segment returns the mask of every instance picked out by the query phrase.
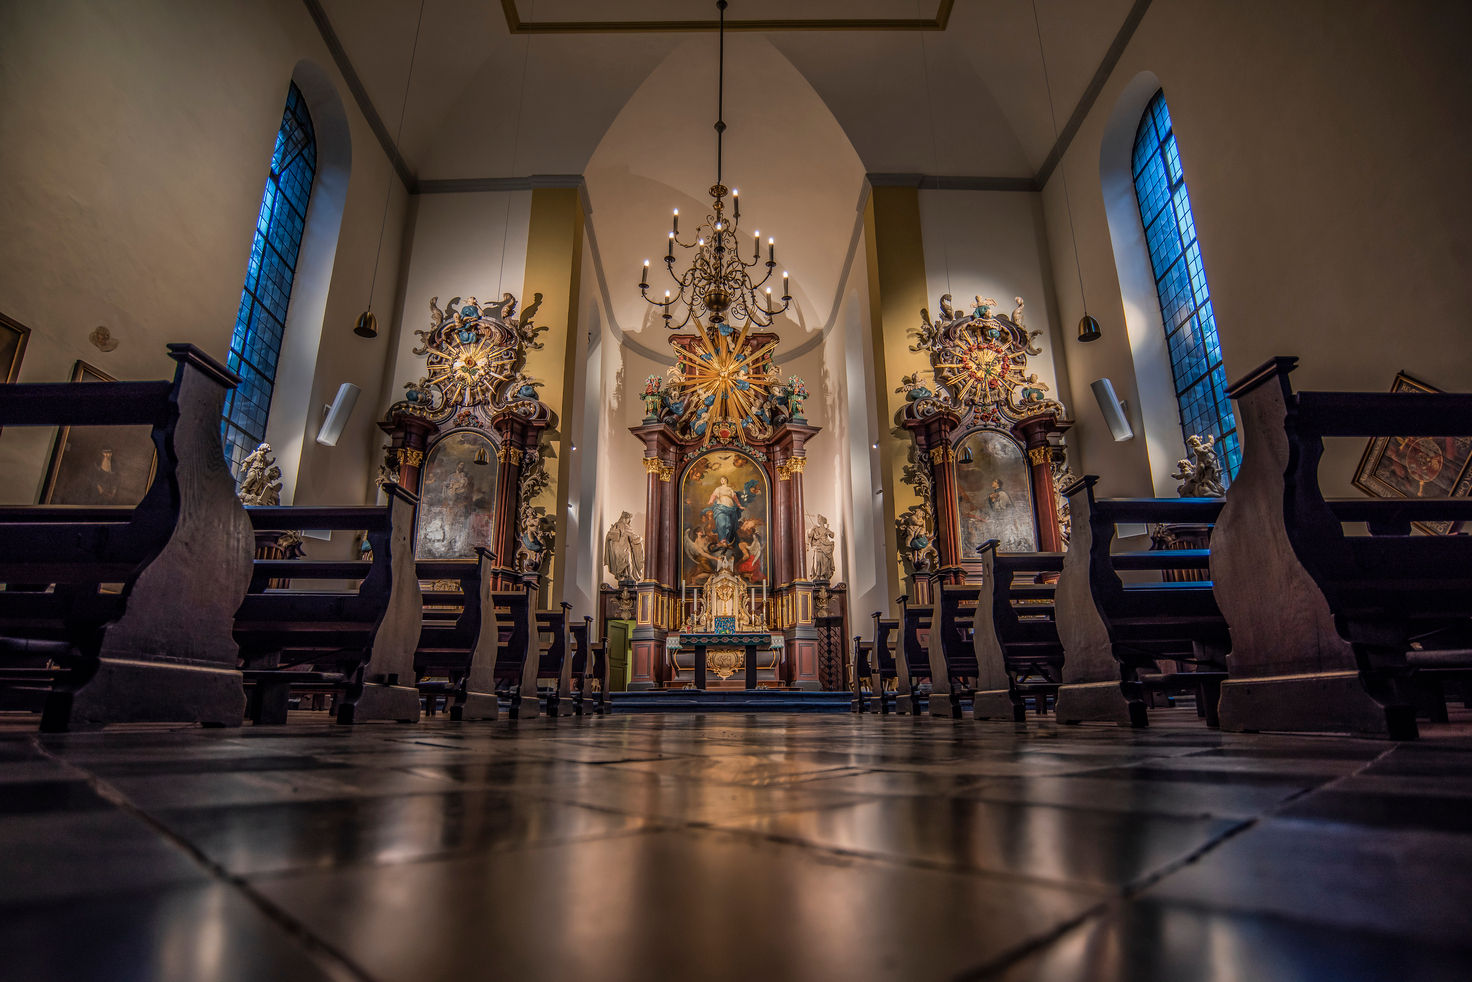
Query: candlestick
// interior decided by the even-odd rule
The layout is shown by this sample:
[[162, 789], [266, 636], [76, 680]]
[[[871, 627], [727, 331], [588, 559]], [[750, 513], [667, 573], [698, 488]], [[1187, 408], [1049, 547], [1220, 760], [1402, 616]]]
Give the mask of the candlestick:
[[675, 242], [675, 234], [673, 231], [669, 234], [667, 258], [673, 259], [673, 249]]
[[760, 243], [761, 234], [759, 230], [756, 230], [754, 234], [755, 239], [754, 244], [753, 263], [759, 261]]
[[786, 301], [790, 299], [790, 292], [788, 272], [784, 270], [783, 275], [783, 295], [782, 299]]
[[678, 234], [678, 219], [679, 213], [678, 208], [675, 208], [673, 212], [673, 217], [672, 234]]
[[775, 237], [769, 237], [769, 257], [768, 262], [774, 264], [774, 257]]
[[643, 263], [640, 284], [641, 288], [647, 288], [648, 282], [648, 274], [650, 262], [647, 258]]
[[733, 188], [732, 191], [734, 214], [734, 219], [739, 222], [740, 213], [739, 202], [739, 190]]

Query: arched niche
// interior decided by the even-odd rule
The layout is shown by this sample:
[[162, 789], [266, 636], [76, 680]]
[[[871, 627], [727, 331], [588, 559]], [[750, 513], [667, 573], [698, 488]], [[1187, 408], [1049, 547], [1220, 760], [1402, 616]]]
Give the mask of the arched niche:
[[965, 433], [955, 442], [957, 503], [959, 519], [958, 535], [962, 560], [974, 559], [981, 544], [990, 539], [999, 539], [1001, 552], [1036, 552], [1038, 539], [1030, 469], [1024, 447], [1010, 434], [993, 428], [978, 428]]
[[764, 467], [747, 454], [735, 450], [719, 449], [700, 455], [686, 467], [680, 481], [680, 580], [689, 587], [699, 586], [718, 569], [719, 560], [729, 558], [737, 575], [752, 585], [767, 583], [770, 578], [770, 540], [771, 512], [770, 487]]
[[416, 557], [420, 559], [474, 559], [476, 547], [492, 549], [498, 468], [497, 448], [488, 435], [479, 429], [462, 428], [446, 431], [430, 444], [426, 453], [419, 486], [420, 502], [416, 538]]

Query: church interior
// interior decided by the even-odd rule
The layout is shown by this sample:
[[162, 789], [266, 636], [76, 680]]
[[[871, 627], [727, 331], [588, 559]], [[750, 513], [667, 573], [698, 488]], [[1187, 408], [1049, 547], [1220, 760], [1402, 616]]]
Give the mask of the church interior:
[[19, 979], [592, 979], [1345, 980], [1472, 977], [1472, 256], [1472, 6], [1439, 0], [20, 0], [0, 11], [0, 751], [0, 977]]

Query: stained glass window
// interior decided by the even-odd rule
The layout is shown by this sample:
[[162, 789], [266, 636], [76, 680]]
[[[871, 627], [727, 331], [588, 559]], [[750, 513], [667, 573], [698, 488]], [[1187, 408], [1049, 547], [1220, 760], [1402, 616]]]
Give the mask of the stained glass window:
[[294, 83], [289, 90], [258, 217], [247, 272], [228, 357], [228, 367], [242, 378], [241, 384], [225, 399], [223, 429], [226, 455], [233, 473], [238, 473], [240, 462], [263, 441], [316, 164], [316, 147], [312, 121], [301, 93]]
[[1163, 91], [1152, 98], [1139, 125], [1133, 148], [1133, 179], [1159, 299], [1179, 408], [1183, 440], [1192, 435], [1215, 435], [1218, 455], [1229, 478], [1235, 475], [1241, 460], [1240, 441], [1230, 400], [1225, 395], [1226, 382], [1219, 339], [1185, 179]]

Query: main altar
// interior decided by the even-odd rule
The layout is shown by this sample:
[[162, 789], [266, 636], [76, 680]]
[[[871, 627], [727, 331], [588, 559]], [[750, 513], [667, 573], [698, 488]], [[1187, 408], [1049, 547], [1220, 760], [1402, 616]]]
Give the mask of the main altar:
[[629, 430], [644, 446], [646, 560], [643, 579], [627, 587], [635, 596], [630, 689], [695, 685], [701, 662], [715, 671], [720, 684], [820, 689], [818, 602], [827, 584], [810, 580], [806, 566], [803, 485], [807, 443], [820, 432], [802, 414], [807, 388], [796, 375], [784, 379], [773, 357], [779, 338], [749, 322], [743, 327], [718, 320], [669, 337], [676, 363], [662, 376], [649, 376], [643, 390], [645, 420]]

